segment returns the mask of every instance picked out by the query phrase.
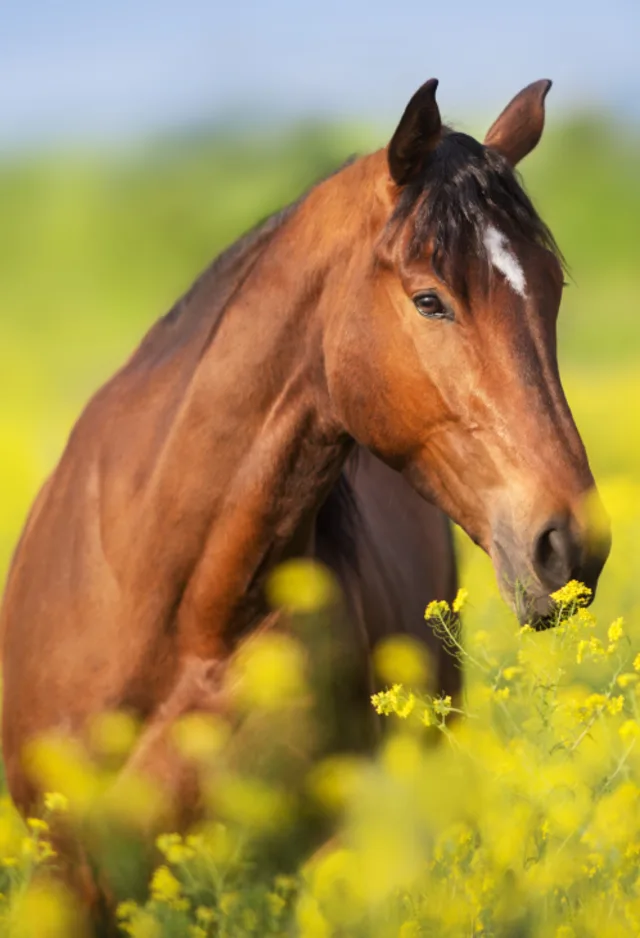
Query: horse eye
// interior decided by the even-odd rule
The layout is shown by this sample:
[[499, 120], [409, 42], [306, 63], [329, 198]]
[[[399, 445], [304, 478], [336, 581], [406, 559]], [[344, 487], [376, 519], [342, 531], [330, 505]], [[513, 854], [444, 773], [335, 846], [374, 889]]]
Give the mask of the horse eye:
[[446, 308], [436, 293], [431, 291], [417, 294], [413, 297], [413, 301], [416, 308], [421, 315], [430, 318], [442, 319], [443, 318], [452, 318], [450, 313]]

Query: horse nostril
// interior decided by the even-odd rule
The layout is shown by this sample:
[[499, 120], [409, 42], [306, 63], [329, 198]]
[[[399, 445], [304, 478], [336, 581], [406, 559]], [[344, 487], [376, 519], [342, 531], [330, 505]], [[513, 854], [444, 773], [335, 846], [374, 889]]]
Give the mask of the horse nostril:
[[564, 521], [554, 521], [545, 527], [537, 538], [534, 546], [533, 563], [535, 571], [541, 582], [545, 587], [552, 591], [562, 586], [572, 578], [572, 574], [579, 564], [579, 550], [573, 538], [568, 524]]

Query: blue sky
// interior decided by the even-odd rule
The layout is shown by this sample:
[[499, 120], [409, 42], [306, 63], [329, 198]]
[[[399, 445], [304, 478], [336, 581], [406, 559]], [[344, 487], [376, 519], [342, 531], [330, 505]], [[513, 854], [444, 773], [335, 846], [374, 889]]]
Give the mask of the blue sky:
[[307, 4], [298, 0], [208, 0], [0, 0], [0, 148], [81, 141], [115, 141], [225, 116], [249, 113], [260, 117], [332, 114], [392, 122], [417, 86], [430, 76], [440, 77], [439, 99], [445, 116], [459, 119], [471, 114], [494, 115], [522, 85], [543, 76], [554, 79], [553, 102], [557, 107], [590, 104], [640, 116], [640, 0], [538, 0], [534, 3], [515, 0], [322, 0]]

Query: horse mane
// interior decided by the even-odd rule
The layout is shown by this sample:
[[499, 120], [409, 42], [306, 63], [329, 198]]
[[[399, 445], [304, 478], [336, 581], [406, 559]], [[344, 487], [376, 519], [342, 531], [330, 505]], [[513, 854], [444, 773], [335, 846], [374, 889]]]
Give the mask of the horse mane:
[[422, 255], [428, 244], [432, 251], [434, 268], [438, 276], [464, 296], [468, 294], [466, 279], [469, 258], [476, 257], [488, 262], [483, 233], [489, 223], [509, 235], [539, 245], [552, 252], [565, 268], [564, 258], [551, 232], [536, 211], [519, 177], [504, 157], [496, 151], [481, 144], [469, 135], [445, 127], [440, 141], [427, 159], [420, 177], [402, 190], [397, 206], [388, 224], [388, 234], [392, 234], [412, 216], [413, 229], [408, 248], [409, 256], [414, 259]]
[[200, 356], [213, 339], [226, 308], [248, 277], [259, 258], [277, 233], [291, 216], [305, 197], [306, 192], [301, 198], [261, 221], [215, 258], [208, 267], [166, 314], [155, 323], [144, 338], [130, 363], [134, 366], [152, 367], [173, 354], [178, 349], [194, 343]]
[[[346, 569], [354, 573], [358, 572], [358, 555], [356, 534], [360, 520], [360, 514], [353, 486], [347, 475], [345, 467], [317, 513], [315, 525], [316, 555], [335, 570]], [[355, 448], [348, 458], [353, 468], [356, 464], [359, 450]]]

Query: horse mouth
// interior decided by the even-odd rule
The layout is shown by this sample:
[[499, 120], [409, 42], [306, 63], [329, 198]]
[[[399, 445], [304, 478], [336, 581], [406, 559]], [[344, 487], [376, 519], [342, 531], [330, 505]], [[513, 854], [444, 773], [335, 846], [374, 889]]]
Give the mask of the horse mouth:
[[[522, 590], [516, 590], [513, 600], [513, 604], [521, 627], [526, 625], [538, 632], [546, 631], [557, 626], [563, 619], [562, 608], [549, 594], [541, 594], [535, 595]], [[589, 598], [580, 604], [585, 606], [590, 605], [595, 595], [595, 589], [593, 589]]]
[[548, 594], [536, 595], [521, 589], [515, 589], [513, 602], [518, 620], [521, 626], [527, 625], [537, 631], [544, 631], [553, 627], [558, 623], [558, 607]]
[[558, 623], [558, 617], [556, 613], [552, 613], [534, 618], [529, 622], [530, 626], [537, 632], [545, 631], [556, 627]]

